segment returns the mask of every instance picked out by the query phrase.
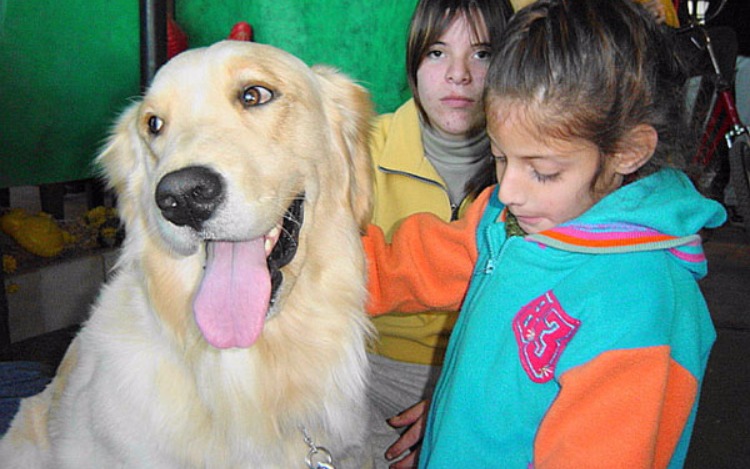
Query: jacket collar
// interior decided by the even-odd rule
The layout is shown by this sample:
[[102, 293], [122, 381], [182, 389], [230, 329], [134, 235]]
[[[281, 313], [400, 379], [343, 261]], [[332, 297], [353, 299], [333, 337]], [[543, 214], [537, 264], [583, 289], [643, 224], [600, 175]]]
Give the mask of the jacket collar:
[[396, 110], [389, 125], [387, 137], [384, 148], [382, 157], [379, 164], [379, 168], [387, 172], [403, 173], [427, 180], [438, 182], [442, 185], [442, 179], [433, 166], [425, 156], [421, 136], [418, 112], [413, 97]]

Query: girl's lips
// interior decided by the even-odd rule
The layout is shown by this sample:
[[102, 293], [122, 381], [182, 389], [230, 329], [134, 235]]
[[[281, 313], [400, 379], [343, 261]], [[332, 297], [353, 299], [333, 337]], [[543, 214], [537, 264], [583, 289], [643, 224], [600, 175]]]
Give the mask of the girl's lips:
[[530, 234], [539, 231], [534, 227], [538, 226], [542, 219], [541, 217], [521, 216], [515, 215], [516, 220], [524, 231]]
[[475, 100], [467, 97], [461, 96], [448, 96], [441, 99], [441, 102], [451, 107], [455, 107], [460, 108], [465, 107], [469, 107], [474, 106]]

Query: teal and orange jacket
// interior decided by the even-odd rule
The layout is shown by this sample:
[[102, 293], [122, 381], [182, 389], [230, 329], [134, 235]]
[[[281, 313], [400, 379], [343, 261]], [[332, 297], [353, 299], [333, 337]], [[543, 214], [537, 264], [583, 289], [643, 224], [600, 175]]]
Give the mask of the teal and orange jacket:
[[505, 208], [497, 198], [497, 187], [485, 190], [461, 220], [448, 224], [426, 213], [407, 218], [387, 245], [379, 229], [372, 226], [363, 239], [369, 260], [370, 314], [392, 311], [420, 311], [433, 308], [461, 311], [449, 344], [443, 369], [430, 409], [420, 460], [420, 468], [487, 467], [519, 468], [682, 467], [690, 439], [706, 364], [716, 333], [697, 281], [708, 273], [699, 233], [702, 228], [720, 226], [727, 216], [720, 204], [700, 196], [683, 173], [665, 169], [614, 191], [576, 219], [537, 234], [505, 238]]

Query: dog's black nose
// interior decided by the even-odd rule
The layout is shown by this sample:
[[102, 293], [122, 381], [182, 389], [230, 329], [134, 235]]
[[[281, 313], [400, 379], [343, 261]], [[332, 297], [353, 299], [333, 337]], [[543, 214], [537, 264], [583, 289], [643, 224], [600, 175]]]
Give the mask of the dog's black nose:
[[199, 231], [203, 222], [209, 219], [223, 199], [224, 195], [223, 185], [221, 176], [207, 167], [194, 166], [185, 168], [169, 173], [163, 177], [157, 186], [155, 196], [156, 202], [164, 217], [172, 223], [179, 226], [187, 225]]

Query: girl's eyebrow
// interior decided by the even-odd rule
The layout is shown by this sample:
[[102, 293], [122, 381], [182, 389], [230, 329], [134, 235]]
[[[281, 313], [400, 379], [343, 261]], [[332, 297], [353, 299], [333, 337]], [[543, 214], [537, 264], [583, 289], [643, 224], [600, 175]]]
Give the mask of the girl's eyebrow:
[[[534, 154], [514, 155], [513, 157], [518, 159], [525, 160], [542, 160], [559, 161], [567, 158], [566, 156], [556, 153], [551, 154]], [[492, 155], [496, 157], [501, 156], [507, 158], [507, 153], [496, 146], [493, 148], [497, 151]]]
[[544, 155], [530, 154], [528, 155], [516, 155], [516, 159], [517, 158], [524, 160], [553, 160], [557, 159], [557, 155]]

